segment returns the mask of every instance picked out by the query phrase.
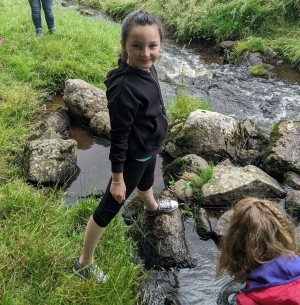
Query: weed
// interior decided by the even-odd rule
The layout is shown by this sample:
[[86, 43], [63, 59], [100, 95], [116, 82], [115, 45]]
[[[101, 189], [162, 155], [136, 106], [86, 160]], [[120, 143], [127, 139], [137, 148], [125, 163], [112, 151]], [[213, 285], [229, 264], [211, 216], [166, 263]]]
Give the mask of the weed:
[[210, 104], [206, 101], [200, 101], [197, 99], [190, 96], [185, 93], [180, 93], [167, 107], [167, 112], [168, 116], [171, 121], [172, 124], [180, 123], [180, 122], [185, 120], [190, 114], [192, 112], [198, 109], [209, 110], [210, 110]]

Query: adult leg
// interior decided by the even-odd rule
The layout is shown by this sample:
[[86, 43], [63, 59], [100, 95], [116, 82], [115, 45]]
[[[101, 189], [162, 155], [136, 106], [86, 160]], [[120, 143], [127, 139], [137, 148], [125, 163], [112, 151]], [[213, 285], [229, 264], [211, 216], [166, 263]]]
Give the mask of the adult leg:
[[41, 15], [40, 13], [41, 9], [41, 5], [40, 0], [29, 0], [29, 3], [31, 7], [31, 14], [33, 23], [36, 29], [40, 29], [42, 28], [41, 19]]
[[48, 28], [50, 31], [54, 29], [55, 28], [54, 23], [53, 3], [53, 0], [40, 0], [42, 1], [42, 5], [44, 12], [46, 21]]

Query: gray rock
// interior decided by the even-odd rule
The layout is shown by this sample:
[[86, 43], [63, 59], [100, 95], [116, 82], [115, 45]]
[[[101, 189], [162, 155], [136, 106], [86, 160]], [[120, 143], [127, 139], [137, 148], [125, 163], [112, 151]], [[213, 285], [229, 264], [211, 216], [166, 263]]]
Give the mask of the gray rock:
[[232, 215], [233, 214], [233, 210], [229, 210], [227, 211], [220, 216], [222, 217], [219, 218], [217, 223], [214, 229], [214, 232], [219, 236], [224, 236], [226, 233], [229, 227], [229, 223]]
[[136, 226], [131, 227], [128, 234], [135, 239], [138, 243], [141, 255], [145, 261], [145, 265], [147, 269], [159, 266], [166, 268], [176, 267], [181, 268], [190, 268], [196, 266], [196, 261], [191, 258], [185, 239], [185, 232], [182, 213], [177, 209], [169, 213], [160, 214], [154, 217], [150, 217], [145, 213], [137, 220], [137, 224], [144, 234], [144, 237], [140, 231], [136, 229]]
[[92, 134], [98, 137], [109, 140], [110, 122], [109, 112], [101, 111], [101, 112], [97, 112], [91, 120], [89, 124], [89, 128]]
[[221, 160], [228, 157], [234, 158], [236, 154], [236, 149], [240, 142], [241, 138], [238, 122], [232, 118], [215, 112], [199, 110], [196, 110], [190, 114], [186, 121], [181, 128], [177, 128], [176, 131], [171, 130], [166, 141], [166, 152], [168, 153], [174, 158], [188, 154], [195, 154], [207, 160]]
[[104, 90], [95, 87], [89, 84], [82, 80], [78, 79], [68, 79], [65, 84], [64, 96], [63, 97], [66, 107], [78, 118], [88, 123], [94, 116], [98, 112], [103, 111], [107, 111], [107, 103], [106, 94]]
[[289, 171], [300, 174], [300, 121], [282, 121], [276, 124], [270, 136], [270, 144], [266, 152], [265, 156], [263, 160], [263, 165], [265, 172], [279, 181], [282, 182], [284, 178], [284, 174]]
[[27, 143], [24, 150], [23, 167], [26, 177], [30, 181], [37, 183], [57, 183], [55, 182], [63, 183], [69, 179], [76, 171], [77, 155], [77, 142], [73, 140], [51, 139], [39, 140], [31, 141]]
[[56, 132], [60, 132], [70, 127], [70, 119], [66, 110], [62, 108], [59, 108], [54, 112], [46, 119], [46, 123], [48, 127], [55, 129]]
[[279, 198], [285, 198], [286, 192], [276, 180], [258, 168], [252, 165], [244, 167], [224, 166], [218, 165], [214, 168], [211, 180], [203, 186], [202, 190], [203, 196], [203, 206], [218, 207], [232, 207], [240, 200], [246, 197], [254, 197], [263, 198], [279, 202]]

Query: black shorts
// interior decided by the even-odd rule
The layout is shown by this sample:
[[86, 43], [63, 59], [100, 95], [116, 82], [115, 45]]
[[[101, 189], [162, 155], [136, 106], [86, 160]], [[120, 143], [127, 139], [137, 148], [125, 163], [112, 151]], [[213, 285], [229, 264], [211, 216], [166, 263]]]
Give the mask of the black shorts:
[[[134, 191], [136, 187], [140, 190], [145, 191], [149, 190], [152, 186], [154, 182], [154, 174], [156, 163], [156, 155], [144, 162], [139, 161], [134, 159], [127, 159], [124, 164], [124, 169], [123, 176], [126, 187], [126, 200], [130, 195]], [[94, 212], [93, 217], [94, 221], [101, 227], [106, 227], [110, 222], [119, 212], [123, 204], [119, 204], [112, 196], [110, 192], [111, 179], [110, 179], [103, 197]]]

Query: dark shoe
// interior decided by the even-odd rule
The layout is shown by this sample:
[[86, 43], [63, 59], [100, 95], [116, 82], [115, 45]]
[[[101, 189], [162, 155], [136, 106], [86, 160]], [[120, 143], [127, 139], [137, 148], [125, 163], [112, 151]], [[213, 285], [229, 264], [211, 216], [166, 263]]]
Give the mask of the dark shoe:
[[158, 207], [156, 210], [152, 211], [146, 210], [148, 216], [154, 216], [161, 213], [168, 213], [174, 210], [178, 207], [178, 202], [173, 200], [160, 200], [162, 201], [158, 201]]
[[73, 267], [73, 272], [77, 275], [84, 279], [88, 280], [93, 278], [95, 279], [97, 284], [104, 283], [107, 281], [108, 277], [99, 267], [96, 263], [94, 263], [88, 266], [84, 267], [81, 266], [79, 262], [79, 256], [74, 266]]
[[36, 31], [36, 36], [38, 37], [42, 37], [43, 36], [43, 32], [41, 28], [37, 28]]
[[56, 33], [56, 29], [55, 28], [51, 28], [50, 30], [49, 28], [49, 34], [55, 34]]

